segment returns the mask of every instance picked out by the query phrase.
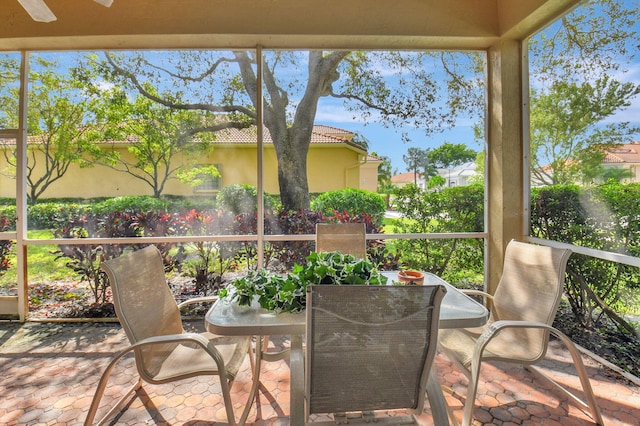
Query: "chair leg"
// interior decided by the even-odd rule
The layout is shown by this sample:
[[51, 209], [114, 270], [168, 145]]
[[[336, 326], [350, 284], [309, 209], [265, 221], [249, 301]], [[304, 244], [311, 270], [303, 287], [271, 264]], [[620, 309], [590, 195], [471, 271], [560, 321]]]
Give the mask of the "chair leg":
[[433, 417], [433, 420], [436, 425], [449, 425], [449, 418], [452, 414], [450, 408], [446, 402], [440, 385], [439, 385], [434, 366], [430, 368], [426, 387], [426, 391]]
[[474, 359], [471, 365], [466, 400], [464, 406], [464, 411], [463, 418], [461, 426], [470, 426], [473, 419], [473, 410], [475, 402], [479, 380], [480, 369], [482, 361], [481, 359]]
[[[255, 365], [254, 350], [251, 344], [250, 343], [248, 350], [248, 354], [250, 362], [252, 376], [256, 374], [255, 369]], [[260, 336], [254, 336], [256, 340], [256, 352], [257, 350], [257, 346], [259, 343]]]
[[[227, 379], [221, 375], [220, 380], [221, 390], [226, 411], [227, 419], [229, 426], [236, 426], [235, 415], [230, 395], [230, 389], [232, 382]], [[243, 424], [245, 420], [241, 419], [241, 424]]]
[[[102, 397], [112, 371], [119, 359], [132, 349], [131, 348], [127, 348], [116, 354], [102, 374], [92, 401], [86, 418], [84, 424], [86, 426], [92, 425]], [[112, 408], [98, 421], [98, 425], [102, 424], [120, 407], [130, 394], [136, 391], [141, 387], [142, 379], [138, 378], [137, 382], [127, 390]]]
[[549, 377], [536, 367], [532, 366], [525, 367], [543, 378], [553, 385], [564, 394], [584, 409], [588, 409], [590, 412], [594, 421], [599, 425], [604, 425], [604, 423], [585, 367], [579, 352], [571, 340], [565, 334], [554, 328], [550, 329], [551, 333], [560, 339], [569, 351], [571, 356], [577, 373], [581, 382], [586, 401], [580, 399], [570, 391]]
[[[246, 404], [238, 422], [240, 425], [244, 425], [249, 414], [254, 400], [258, 391], [260, 383], [260, 376], [262, 359], [264, 352], [268, 346], [268, 336], [259, 336], [254, 336], [256, 340], [254, 345], [255, 349], [255, 353], [249, 348], [250, 353], [249, 353], [252, 375], [252, 384]], [[230, 381], [229, 386], [232, 385]], [[228, 408], [226, 412], [229, 412]]]

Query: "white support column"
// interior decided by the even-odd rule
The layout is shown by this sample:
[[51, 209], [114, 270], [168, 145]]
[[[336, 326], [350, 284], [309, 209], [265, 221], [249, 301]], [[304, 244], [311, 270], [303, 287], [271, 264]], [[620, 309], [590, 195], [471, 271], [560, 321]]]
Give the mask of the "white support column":
[[264, 263], [264, 126], [263, 121], [264, 116], [263, 111], [263, 51], [261, 46], [257, 46], [256, 51], [256, 80], [257, 84], [256, 93], [256, 116], [257, 138], [257, 210], [257, 264], [259, 268], [265, 266]]
[[506, 245], [512, 239], [523, 239], [525, 215], [523, 205], [524, 186], [523, 177], [524, 132], [523, 115], [524, 110], [522, 44], [520, 40], [500, 40], [488, 50], [488, 108], [487, 131], [488, 140], [487, 155], [488, 231], [489, 229], [486, 285], [489, 292], [493, 294], [502, 273], [502, 266]]
[[27, 248], [24, 241], [27, 237], [27, 182], [26, 178], [27, 128], [28, 91], [29, 75], [29, 52], [23, 51], [21, 57], [20, 80], [19, 118], [16, 142], [17, 149], [16, 154], [16, 239], [18, 302], [18, 315], [21, 322], [25, 322], [28, 311], [28, 287], [27, 264]]

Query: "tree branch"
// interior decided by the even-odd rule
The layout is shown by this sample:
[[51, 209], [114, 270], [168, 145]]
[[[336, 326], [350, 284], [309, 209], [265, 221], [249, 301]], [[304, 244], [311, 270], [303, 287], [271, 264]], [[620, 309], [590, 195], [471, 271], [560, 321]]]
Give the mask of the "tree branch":
[[138, 92], [145, 97], [153, 101], [170, 108], [185, 110], [194, 110], [207, 111], [215, 113], [225, 113], [238, 112], [246, 115], [255, 118], [255, 112], [241, 105], [213, 105], [201, 103], [190, 104], [188, 103], [177, 103], [169, 101], [150, 92], [145, 89], [136, 76], [136, 75], [120, 66], [116, 63], [108, 52], [105, 52], [106, 59], [116, 72], [131, 82]]

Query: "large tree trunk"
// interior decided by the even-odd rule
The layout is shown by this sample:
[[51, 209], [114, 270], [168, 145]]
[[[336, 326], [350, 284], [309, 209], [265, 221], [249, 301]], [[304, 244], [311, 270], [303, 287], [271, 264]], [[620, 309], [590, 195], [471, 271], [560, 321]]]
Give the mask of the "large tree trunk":
[[[269, 67], [264, 67], [264, 85], [269, 94], [270, 102], [264, 104], [264, 124], [268, 128], [274, 144], [278, 163], [278, 175], [281, 200], [285, 211], [307, 209], [310, 205], [310, 199], [307, 175], [307, 156], [319, 99], [330, 92], [332, 83], [340, 78], [335, 69], [348, 52], [334, 52], [326, 55], [319, 51], [309, 51], [308, 80], [304, 95], [297, 106], [293, 123], [287, 123], [286, 112], [289, 100], [285, 91], [278, 87]], [[248, 66], [249, 62], [245, 54], [236, 54], [240, 61], [245, 86], [255, 103], [256, 98], [252, 83], [254, 78]]]
[[308, 129], [300, 130], [297, 127], [287, 128], [275, 134], [270, 130], [274, 136], [274, 141], [278, 163], [278, 175], [281, 200], [285, 211], [305, 209], [309, 208], [310, 204], [310, 199], [307, 175], [307, 157], [311, 136], [311, 132], [314, 115], [306, 120], [312, 122], [306, 126]]

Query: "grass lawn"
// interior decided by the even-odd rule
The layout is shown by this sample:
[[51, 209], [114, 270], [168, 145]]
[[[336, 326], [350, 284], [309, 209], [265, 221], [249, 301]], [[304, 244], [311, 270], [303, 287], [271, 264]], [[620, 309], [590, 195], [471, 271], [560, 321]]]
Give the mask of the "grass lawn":
[[[55, 280], [65, 280], [74, 278], [74, 272], [65, 266], [67, 260], [63, 259], [56, 260], [56, 255], [52, 253], [57, 250], [57, 245], [32, 245], [27, 248], [28, 278], [30, 285], [43, 283]], [[17, 273], [15, 253], [10, 256], [11, 266], [4, 275], [0, 277], [0, 288], [10, 288], [16, 286], [17, 278]], [[34, 231], [28, 231], [28, 238], [38, 239], [53, 238], [52, 232], [45, 230], [36, 230]]]

